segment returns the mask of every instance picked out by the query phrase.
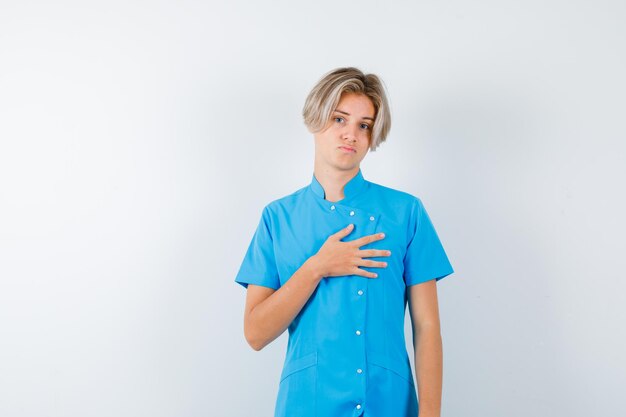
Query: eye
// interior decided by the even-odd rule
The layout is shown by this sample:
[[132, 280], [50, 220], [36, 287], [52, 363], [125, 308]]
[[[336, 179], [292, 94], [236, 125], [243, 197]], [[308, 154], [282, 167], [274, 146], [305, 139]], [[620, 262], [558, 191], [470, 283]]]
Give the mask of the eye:
[[361, 125], [363, 129], [370, 129], [370, 126], [368, 124], [364, 123]]
[[343, 117], [337, 116], [333, 119], [336, 121], [339, 119], [343, 120]]

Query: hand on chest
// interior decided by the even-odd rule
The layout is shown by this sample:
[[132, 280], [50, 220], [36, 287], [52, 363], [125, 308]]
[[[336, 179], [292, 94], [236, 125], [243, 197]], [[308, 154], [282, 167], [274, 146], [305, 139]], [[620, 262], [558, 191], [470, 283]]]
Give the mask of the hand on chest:
[[360, 249], [377, 249], [390, 250], [392, 255], [388, 257], [371, 257], [363, 258], [378, 261], [384, 261], [388, 263], [387, 268], [375, 268], [361, 267], [369, 271], [376, 272], [381, 277], [388, 275], [390, 271], [397, 270], [401, 266], [405, 251], [406, 233], [406, 225], [394, 218], [393, 213], [384, 213], [380, 210], [372, 210], [328, 201], [324, 201], [318, 205], [305, 205], [293, 207], [291, 211], [283, 213], [287, 218], [280, 222], [281, 228], [278, 232], [279, 238], [275, 240], [275, 252], [281, 283], [284, 284], [305, 261], [316, 253], [328, 238], [350, 224], [354, 225], [353, 230], [341, 241], [346, 242], [382, 232], [386, 234], [384, 238], [361, 246]]

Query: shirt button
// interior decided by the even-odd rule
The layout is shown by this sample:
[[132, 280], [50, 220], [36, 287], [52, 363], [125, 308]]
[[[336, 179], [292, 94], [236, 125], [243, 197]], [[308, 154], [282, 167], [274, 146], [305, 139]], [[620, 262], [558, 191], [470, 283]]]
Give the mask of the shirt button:
[[356, 330], [356, 335], [360, 335], [361, 333], [361, 331], [360, 330]]
[[330, 208], [331, 210], [335, 210], [335, 206], [333, 205], [331, 205]]
[[360, 369], [357, 369], [357, 373], [361, 374], [362, 373], [362, 369], [358, 368]]
[[356, 213], [354, 211], [350, 211], [349, 215], [350, 213], [350, 216], [352, 216]]
[[361, 404], [357, 404], [356, 407], [357, 409], [361, 409]]
[[374, 216], [370, 216], [370, 220], [373, 221], [375, 219]]
[[361, 291], [360, 289], [358, 292], [358, 295], [362, 295], [363, 293], [362, 289]]

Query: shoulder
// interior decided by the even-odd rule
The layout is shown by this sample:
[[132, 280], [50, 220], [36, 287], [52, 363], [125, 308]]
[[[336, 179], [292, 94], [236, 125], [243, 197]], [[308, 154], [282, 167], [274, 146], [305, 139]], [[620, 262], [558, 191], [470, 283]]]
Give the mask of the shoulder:
[[413, 230], [421, 217], [424, 210], [421, 198], [416, 195], [406, 191], [376, 183], [370, 182], [371, 200], [376, 201], [376, 207], [388, 215], [398, 223], [406, 225], [409, 230]]
[[417, 196], [409, 192], [386, 186], [376, 183], [370, 181], [369, 183], [370, 191], [375, 198], [391, 202], [395, 205], [409, 208], [413, 210], [421, 205], [421, 199]]
[[308, 186], [304, 186], [289, 194], [272, 200], [264, 206], [263, 211], [266, 215], [273, 216], [290, 210], [302, 202], [305, 196]]

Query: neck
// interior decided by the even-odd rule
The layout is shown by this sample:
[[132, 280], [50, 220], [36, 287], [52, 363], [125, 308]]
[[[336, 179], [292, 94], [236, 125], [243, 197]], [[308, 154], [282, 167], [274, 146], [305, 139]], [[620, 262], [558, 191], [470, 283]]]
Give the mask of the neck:
[[357, 174], [359, 170], [359, 166], [346, 170], [342, 170], [326, 165], [319, 164], [316, 160], [314, 167], [314, 174], [320, 184], [323, 188], [325, 193], [325, 199], [332, 202], [338, 201], [344, 198], [344, 188], [347, 182]]

